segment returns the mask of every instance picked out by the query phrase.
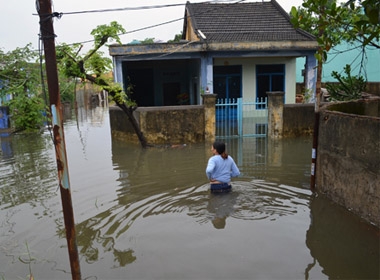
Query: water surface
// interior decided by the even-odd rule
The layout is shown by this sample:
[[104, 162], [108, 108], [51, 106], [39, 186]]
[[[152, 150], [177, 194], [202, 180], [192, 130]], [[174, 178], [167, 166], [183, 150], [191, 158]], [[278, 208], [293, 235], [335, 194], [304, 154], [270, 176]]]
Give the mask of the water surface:
[[[138, 145], [111, 139], [107, 108], [97, 107], [91, 110], [80, 109], [78, 117], [65, 121], [65, 132], [68, 161], [82, 279], [379, 279], [379, 231], [346, 210], [323, 197], [309, 192], [311, 141], [310, 137], [275, 141], [262, 138], [248, 138], [227, 140], [228, 151], [238, 164], [242, 175], [233, 181], [233, 192], [225, 195], [210, 195], [204, 168], [211, 153], [209, 144], [189, 144], [172, 147], [163, 146], [144, 150]], [[71, 279], [70, 269], [55, 162], [54, 148], [49, 131], [39, 134], [19, 134], [1, 138], [0, 175], [0, 277], [7, 279], [25, 279], [32, 272], [36, 279]]]

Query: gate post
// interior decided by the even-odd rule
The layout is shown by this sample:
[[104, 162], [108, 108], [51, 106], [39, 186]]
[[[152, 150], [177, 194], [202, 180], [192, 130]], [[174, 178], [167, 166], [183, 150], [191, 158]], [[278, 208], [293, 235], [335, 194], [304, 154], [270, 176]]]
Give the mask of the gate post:
[[284, 94], [286, 93], [279, 91], [275, 91], [277, 92], [267, 92], [268, 98], [268, 136], [271, 138], [282, 138], [283, 134], [283, 118], [284, 98]]
[[200, 96], [202, 96], [204, 108], [204, 113], [205, 123], [204, 127], [205, 137], [205, 141], [209, 141], [210, 142], [214, 141], [216, 133], [216, 113], [215, 106], [216, 102], [217, 94], [204, 94]]

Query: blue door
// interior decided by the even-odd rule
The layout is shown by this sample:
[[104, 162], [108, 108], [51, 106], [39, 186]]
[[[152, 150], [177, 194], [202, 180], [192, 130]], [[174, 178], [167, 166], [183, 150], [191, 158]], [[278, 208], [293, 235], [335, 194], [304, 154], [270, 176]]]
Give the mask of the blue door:
[[[234, 66], [214, 66], [213, 85], [214, 93], [217, 94], [217, 98], [225, 100], [221, 103], [227, 103], [231, 102], [242, 96], [242, 80], [241, 76], [242, 68], [239, 64]], [[216, 116], [218, 121], [233, 120], [237, 120], [237, 107], [229, 106], [228, 108], [224, 108], [221, 106], [217, 108]]]
[[[261, 101], [267, 98], [266, 92], [277, 91], [284, 91], [285, 87], [285, 64], [275, 64], [273, 65], [257, 65], [256, 68], [257, 77], [256, 75], [257, 87], [257, 99]], [[266, 109], [265, 105], [260, 103], [256, 105], [256, 109]]]

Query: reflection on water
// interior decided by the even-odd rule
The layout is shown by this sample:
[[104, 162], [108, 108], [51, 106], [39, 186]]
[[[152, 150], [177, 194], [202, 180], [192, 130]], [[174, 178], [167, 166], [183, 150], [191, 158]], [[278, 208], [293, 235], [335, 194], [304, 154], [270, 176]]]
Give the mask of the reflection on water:
[[379, 249], [379, 232], [369, 227], [352, 214], [347, 213], [347, 211], [341, 207], [336, 205], [326, 198], [313, 196], [310, 201], [311, 215], [312, 218], [310, 226], [306, 234], [306, 244], [310, 251], [311, 255], [323, 268], [323, 272], [332, 279], [379, 279], [380, 262]]
[[0, 197], [2, 209], [4, 209], [18, 206], [24, 203], [33, 204], [38, 203], [41, 199], [45, 199], [50, 197], [54, 191], [50, 187], [56, 177], [56, 173], [54, 167], [54, 161], [53, 154], [49, 151], [52, 147], [50, 135], [46, 134], [28, 134], [24, 135], [18, 134], [11, 137], [1, 138], [2, 147], [7, 147], [2, 150], [1, 171], [0, 183], [1, 187], [1, 195]]
[[[209, 144], [182, 145], [172, 148], [160, 147], [143, 150], [140, 146], [111, 139], [107, 108], [98, 107], [89, 110], [78, 109], [76, 122], [75, 118], [66, 118], [65, 133], [80, 260], [83, 279], [348, 279], [379, 279], [379, 231], [321, 196], [312, 194], [309, 190], [311, 138], [273, 140], [262, 138], [226, 139], [228, 151], [238, 164], [242, 175], [233, 181], [233, 192], [226, 194], [210, 194], [204, 169], [211, 154]], [[30, 266], [36, 279], [68, 279], [70, 272], [56, 172], [55, 157], [49, 131], [41, 134], [14, 135], [1, 139], [2, 149], [0, 156], [0, 277], [7, 279], [27, 278]]]
[[207, 210], [213, 217], [211, 218], [213, 226], [217, 229], [224, 229], [226, 225], [226, 220], [229, 216], [233, 214], [237, 196], [238, 196], [237, 192], [228, 193], [212, 194], [210, 193], [208, 201]]

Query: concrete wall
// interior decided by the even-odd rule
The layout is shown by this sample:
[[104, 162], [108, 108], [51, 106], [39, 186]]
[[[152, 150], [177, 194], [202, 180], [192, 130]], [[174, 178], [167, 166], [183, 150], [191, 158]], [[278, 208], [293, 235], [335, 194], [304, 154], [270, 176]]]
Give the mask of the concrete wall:
[[308, 104], [284, 104], [283, 121], [283, 137], [297, 137], [303, 135], [312, 135], [314, 126], [315, 118], [314, 110], [315, 105], [310, 103]]
[[[216, 95], [209, 94], [204, 96], [203, 105], [177, 106], [155, 107], [139, 107], [134, 113], [143, 133], [147, 139], [148, 143], [161, 144], [174, 144], [193, 143], [205, 141], [213, 141], [215, 136], [215, 103]], [[288, 137], [295, 137], [303, 135], [311, 135], [313, 131], [314, 121], [315, 117], [314, 112], [314, 104], [284, 104], [281, 101], [281, 120], [273, 120], [277, 127], [280, 121], [283, 126], [281, 136]], [[126, 115], [117, 106], [110, 107], [110, 113], [111, 133], [115, 137], [134, 142], [138, 142], [137, 137]], [[279, 110], [277, 107], [269, 110]], [[283, 102], [283, 97], [279, 99]]]
[[[176, 106], [154, 107], [141, 107], [137, 108], [134, 114], [140, 126], [142, 132], [146, 138], [148, 143], [169, 145], [201, 142], [205, 140], [205, 113], [204, 106], [200, 105], [191, 105], [187, 106]], [[110, 120], [112, 136], [134, 142], [138, 142], [138, 139], [125, 113], [119, 108], [114, 106], [109, 109], [110, 115]]]
[[379, 98], [371, 100], [363, 100], [356, 102], [348, 102], [328, 105], [320, 111], [319, 135], [318, 139], [316, 177], [316, 190], [324, 193], [332, 200], [345, 207], [366, 220], [380, 227], [380, 105]]
[[[215, 110], [216, 94], [204, 94], [202, 97], [203, 105], [189, 105], [173, 106], [151, 107], [139, 107], [134, 111], [134, 115], [139, 126], [146, 139], [149, 144], [156, 144], [175, 145], [182, 144], [214, 141], [215, 137]], [[114, 137], [128, 141], [137, 142], [139, 141], [133, 128], [124, 112], [119, 108], [115, 106], [109, 108], [110, 116], [111, 134]]]

